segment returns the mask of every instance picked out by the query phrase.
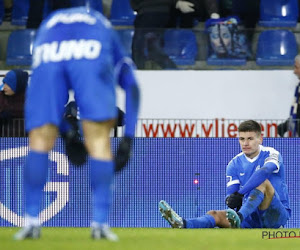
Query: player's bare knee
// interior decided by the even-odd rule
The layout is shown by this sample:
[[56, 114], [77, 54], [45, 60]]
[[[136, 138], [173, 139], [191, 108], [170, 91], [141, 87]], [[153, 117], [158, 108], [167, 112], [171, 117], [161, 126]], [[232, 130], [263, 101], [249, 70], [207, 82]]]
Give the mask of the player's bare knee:
[[265, 181], [256, 188], [257, 189], [263, 193], [263, 194], [268, 195], [273, 195], [274, 193], [274, 189], [271, 183], [267, 178]]
[[[214, 217], [214, 218], [216, 222], [216, 224], [220, 224], [218, 223], [221, 222], [223, 218], [227, 218], [226, 217], [225, 212], [223, 215], [222, 211], [211, 210], [206, 213], [208, 214]], [[225, 217], [224, 216], [225, 214]]]
[[109, 135], [110, 131], [113, 126], [114, 122], [114, 120], [108, 120], [110, 121], [99, 122], [87, 121], [83, 121], [83, 127], [85, 139], [85, 144], [88, 152], [93, 158], [105, 160], [111, 160], [112, 156], [110, 144], [110, 139]]
[[112, 158], [111, 148], [110, 145], [110, 141], [108, 138], [104, 137], [97, 137], [99, 138], [94, 138], [90, 140], [86, 140], [85, 143], [88, 153], [94, 158], [98, 159], [107, 160], [111, 160]]
[[212, 216], [216, 216], [217, 215], [217, 211], [213, 210], [211, 210], [206, 213]]
[[259, 209], [262, 210], [266, 210], [270, 205], [274, 196], [275, 192], [275, 190], [273, 186], [268, 179], [264, 183], [265, 187], [264, 188], [264, 199], [260, 205], [259, 204]]
[[265, 192], [265, 196], [269, 197], [273, 197], [273, 196], [275, 192], [275, 190], [273, 186], [269, 180], [266, 180], [265, 183], [266, 186], [265, 190], [266, 188]]
[[52, 124], [47, 124], [40, 127], [33, 129], [29, 134], [30, 144], [30, 148], [36, 151], [46, 152], [51, 150], [52, 149], [58, 133], [58, 130], [56, 126]]

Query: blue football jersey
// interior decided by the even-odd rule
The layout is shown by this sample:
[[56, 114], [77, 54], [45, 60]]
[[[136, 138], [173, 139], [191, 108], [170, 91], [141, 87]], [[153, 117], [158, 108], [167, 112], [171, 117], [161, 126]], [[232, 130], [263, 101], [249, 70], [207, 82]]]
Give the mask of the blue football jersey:
[[85, 7], [79, 7], [77, 8], [63, 9], [55, 12], [43, 21], [37, 33], [33, 52], [32, 75], [30, 85], [27, 92], [27, 101], [25, 110], [26, 122], [26, 129], [29, 131], [34, 128], [49, 123], [59, 126], [64, 112], [64, 106], [67, 102], [68, 98], [68, 92], [70, 89], [74, 90], [76, 102], [80, 112], [81, 119], [97, 121], [103, 121], [116, 118], [116, 85], [119, 84], [121, 88], [125, 89], [126, 81], [119, 81], [121, 68], [125, 64], [132, 70], [132, 60], [126, 56], [120, 43], [117, 35], [110, 23], [103, 15], [96, 11], [90, 10], [88, 13]]
[[[285, 180], [285, 167], [282, 161], [282, 156], [278, 151], [271, 147], [260, 146], [260, 151], [258, 155], [252, 159], [248, 158], [243, 152], [235, 156], [229, 163], [227, 167], [226, 172], [227, 184], [226, 195], [229, 195], [234, 192], [238, 190], [245, 185], [254, 172], [263, 167], [266, 161], [270, 160], [277, 165], [277, 169], [273, 171], [271, 175], [268, 179], [271, 183], [278, 194], [283, 205], [290, 211], [288, 192], [287, 186]], [[248, 194], [246, 194], [245, 197], [246, 198]]]

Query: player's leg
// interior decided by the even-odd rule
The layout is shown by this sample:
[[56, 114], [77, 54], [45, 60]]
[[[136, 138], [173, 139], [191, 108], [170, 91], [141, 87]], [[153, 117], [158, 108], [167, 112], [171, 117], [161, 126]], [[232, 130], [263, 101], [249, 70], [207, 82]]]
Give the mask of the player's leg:
[[85, 120], [82, 122], [83, 127], [83, 131], [85, 139], [85, 144], [90, 157], [90, 177], [92, 189], [93, 201], [93, 217], [91, 225], [92, 229], [92, 237], [95, 239], [105, 238], [112, 241], [117, 241], [118, 237], [114, 233], [109, 230], [108, 221], [109, 210], [111, 203], [113, 176], [114, 178], [114, 164], [110, 142], [110, 132], [115, 123], [115, 120], [111, 120], [102, 122], [96, 122]]
[[14, 237], [17, 240], [22, 240], [26, 238], [40, 238], [40, 230], [39, 217], [38, 219], [40, 205], [42, 197], [43, 189], [47, 179], [48, 167], [48, 153], [52, 148], [54, 144], [57, 134], [57, 130], [56, 126], [49, 124], [33, 129], [29, 134], [29, 139], [30, 151], [25, 165], [24, 174], [25, 205], [25, 227], [18, 232]]
[[177, 214], [171, 207], [167, 202], [163, 200], [159, 202], [159, 210], [165, 220], [166, 219], [169, 224], [174, 228], [212, 228], [216, 227], [227, 228], [235, 228], [240, 227], [240, 221], [239, 217], [235, 211], [231, 209], [223, 210], [214, 210], [208, 211], [206, 215], [200, 217], [189, 219], [184, 219]]
[[[111, 58], [110, 51], [110, 46], [106, 47], [109, 43], [103, 44], [102, 37], [98, 32], [94, 32], [100, 28], [91, 25], [86, 25], [85, 32], [79, 35], [85, 38], [98, 40], [104, 46], [99, 57], [92, 60], [72, 60], [67, 66], [68, 78], [70, 82], [70, 86], [74, 91], [74, 97], [79, 108], [86, 148], [90, 157], [90, 176], [92, 191], [93, 202], [92, 233], [92, 237], [97, 239], [104, 238], [114, 241], [118, 239], [116, 235], [111, 232], [108, 226], [108, 217], [111, 201], [114, 172], [114, 161], [110, 146], [110, 133], [115, 123], [116, 114], [116, 101], [115, 82], [111, 71], [112, 66], [106, 58]], [[71, 35], [74, 32], [73, 28], [67, 28]], [[83, 75], [82, 71], [86, 72]]]
[[35, 228], [39, 227], [39, 222], [38, 217], [40, 205], [43, 193], [43, 188], [47, 180], [48, 166], [48, 153], [53, 147], [57, 134], [57, 127], [60, 123], [64, 112], [64, 106], [68, 99], [68, 85], [66, 82], [63, 65], [59, 63], [41, 63], [38, 67], [33, 69], [30, 84], [27, 89], [25, 108], [25, 120], [26, 130], [29, 131], [29, 144], [30, 150], [26, 162], [24, 170], [25, 209], [25, 226], [19, 233], [15, 235], [15, 239], [20, 240], [30, 237], [38, 237], [38, 234], [32, 235], [30, 233], [26, 234], [26, 229]]
[[261, 226], [264, 228], [277, 228], [284, 227], [290, 217], [290, 210], [285, 207], [281, 201], [279, 196], [277, 192], [275, 190], [275, 193], [271, 202], [267, 209], [263, 210], [260, 209], [259, 212], [261, 215], [263, 225]]
[[216, 227], [223, 228], [239, 228], [240, 226], [240, 219], [236, 212], [235, 211], [231, 209], [226, 209], [228, 210], [211, 210], [207, 212], [208, 213], [203, 216], [200, 217], [189, 219], [184, 220], [185, 228], [212, 228]]
[[243, 204], [241, 208], [238, 213], [242, 220], [246, 218], [251, 214], [258, 209], [261, 210], [266, 210], [270, 205], [274, 195], [275, 191], [272, 185], [269, 180], [265, 180], [263, 183], [256, 188], [251, 191], [247, 199]]

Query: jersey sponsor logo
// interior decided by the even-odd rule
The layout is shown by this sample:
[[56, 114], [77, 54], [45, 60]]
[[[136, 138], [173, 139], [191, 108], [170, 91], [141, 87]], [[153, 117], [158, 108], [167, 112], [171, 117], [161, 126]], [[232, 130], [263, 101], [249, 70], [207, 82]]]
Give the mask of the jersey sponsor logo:
[[33, 63], [31, 67], [36, 68], [42, 63], [57, 62], [73, 60], [77, 60], [84, 59], [91, 60], [95, 59], [99, 57], [101, 51], [102, 45], [98, 40], [91, 39], [89, 40], [82, 39], [78, 40], [70, 40], [66, 41], [66, 40], [60, 42], [54, 41], [51, 43], [45, 43], [35, 48], [33, 54]]
[[50, 29], [51, 28], [57, 24], [60, 23], [67, 24], [71, 24], [76, 22], [80, 22], [85, 23], [89, 25], [91, 25], [95, 24], [97, 20], [92, 16], [88, 14], [81, 13], [63, 14], [62, 13], [54, 16], [46, 23], [46, 28]]
[[244, 173], [240, 173], [240, 176], [244, 176], [246, 174]]

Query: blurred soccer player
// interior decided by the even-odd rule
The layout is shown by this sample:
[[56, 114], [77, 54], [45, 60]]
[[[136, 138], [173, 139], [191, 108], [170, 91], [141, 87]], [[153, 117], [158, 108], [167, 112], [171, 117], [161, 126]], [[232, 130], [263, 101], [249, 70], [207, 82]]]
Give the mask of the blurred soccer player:
[[[277, 128], [278, 134], [282, 137], [284, 137], [286, 132], [290, 132], [292, 137], [300, 137], [300, 82], [299, 81], [295, 88], [295, 90], [292, 104], [290, 110], [290, 115], [288, 119], [284, 122], [278, 125], [278, 130]], [[295, 57], [294, 62], [294, 70], [293, 72], [299, 80], [300, 80], [300, 54], [299, 54]]]
[[[164, 201], [159, 202], [159, 209], [162, 215], [169, 223], [173, 228], [212, 228], [217, 226], [226, 228], [230, 227], [253, 228], [277, 228], [285, 226], [290, 216], [291, 212], [289, 205], [289, 200], [287, 186], [285, 182], [285, 168], [282, 161], [282, 157], [278, 151], [270, 147], [265, 147], [261, 145], [263, 140], [260, 125], [252, 119], [241, 123], [238, 129], [239, 133], [239, 141], [242, 152], [234, 157], [228, 164], [226, 172], [227, 179], [226, 198], [226, 203], [230, 209], [219, 211], [212, 210], [202, 217], [191, 219], [183, 219]], [[236, 209], [237, 213], [232, 209]]]
[[[69, 89], [74, 89], [75, 98], [80, 111], [86, 147], [90, 157], [90, 174], [93, 198], [92, 237], [96, 239], [104, 238], [113, 241], [119, 240], [117, 236], [111, 231], [108, 225], [108, 218], [114, 173], [115, 169], [119, 170], [128, 162], [132, 140], [134, 136], [139, 104], [139, 90], [134, 76], [132, 61], [125, 56], [114, 31], [108, 21], [99, 13], [92, 10], [87, 13], [86, 9], [82, 7], [62, 10], [55, 12], [43, 22], [37, 34], [35, 42], [32, 68], [33, 72], [31, 82], [28, 89], [25, 113], [26, 121], [26, 128], [29, 132], [29, 142], [30, 150], [24, 172], [25, 204], [25, 225], [15, 236], [15, 240], [40, 237], [40, 227], [38, 218], [40, 203], [47, 178], [48, 166], [48, 153], [53, 147], [64, 112], [64, 106], [67, 101]], [[115, 90], [117, 82], [126, 92], [126, 122], [125, 135], [120, 143], [115, 162], [111, 153], [109, 133], [115, 124], [117, 115]]]

